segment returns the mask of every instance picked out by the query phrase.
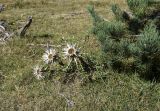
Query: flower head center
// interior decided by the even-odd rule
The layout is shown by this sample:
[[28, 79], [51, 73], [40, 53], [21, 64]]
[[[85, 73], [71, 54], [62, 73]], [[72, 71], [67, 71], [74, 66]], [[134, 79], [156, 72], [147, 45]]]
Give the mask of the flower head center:
[[40, 74], [41, 73], [41, 69], [37, 69], [37, 74]]
[[75, 53], [75, 49], [74, 48], [70, 48], [68, 51], [68, 52], [70, 55], [74, 55]]
[[51, 55], [50, 53], [48, 56], [48, 59], [52, 59], [53, 57], [52, 53]]

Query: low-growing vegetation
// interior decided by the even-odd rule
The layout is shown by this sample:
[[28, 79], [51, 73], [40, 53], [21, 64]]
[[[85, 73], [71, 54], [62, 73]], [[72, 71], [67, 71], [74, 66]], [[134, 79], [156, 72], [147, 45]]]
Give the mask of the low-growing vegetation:
[[[7, 0], [1, 0], [0, 4], [0, 92], [0, 111], [17, 111], [21, 110], [28, 111], [45, 111], [43, 110], [52, 111], [116, 111], [160, 111], [160, 105], [160, 35], [159, 8], [160, 4], [155, 0], [114, 0], [75, 0], [17, 0], [13, 1]], [[27, 16], [30, 18], [26, 20]]]

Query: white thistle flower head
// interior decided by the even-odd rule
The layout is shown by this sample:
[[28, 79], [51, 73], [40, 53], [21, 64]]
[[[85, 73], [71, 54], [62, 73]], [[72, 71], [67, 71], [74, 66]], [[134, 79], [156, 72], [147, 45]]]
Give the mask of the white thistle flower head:
[[38, 65], [34, 67], [33, 75], [39, 80], [43, 79], [44, 78], [41, 66], [38, 66]]
[[47, 64], [52, 63], [53, 63], [57, 56], [57, 53], [55, 49], [49, 48], [45, 51], [45, 52], [43, 56], [42, 57], [45, 63], [46, 62]]
[[63, 51], [65, 58], [74, 58], [79, 56], [79, 50], [80, 49], [76, 48], [76, 44], [73, 45], [67, 44], [67, 46], [68, 47], [64, 48], [64, 53]]

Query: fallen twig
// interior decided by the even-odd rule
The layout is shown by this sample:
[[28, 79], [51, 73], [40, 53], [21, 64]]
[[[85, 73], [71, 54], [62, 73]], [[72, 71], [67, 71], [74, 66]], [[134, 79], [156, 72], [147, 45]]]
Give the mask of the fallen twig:
[[[47, 47], [47, 44], [27, 44], [27, 46], [40, 46]], [[62, 47], [62, 45], [48, 45], [51, 47]]]
[[22, 27], [18, 32], [20, 33], [18, 33], [20, 37], [23, 37], [26, 33], [27, 30], [30, 26], [32, 22], [32, 17], [30, 16], [27, 22], [24, 26], [25, 27]]

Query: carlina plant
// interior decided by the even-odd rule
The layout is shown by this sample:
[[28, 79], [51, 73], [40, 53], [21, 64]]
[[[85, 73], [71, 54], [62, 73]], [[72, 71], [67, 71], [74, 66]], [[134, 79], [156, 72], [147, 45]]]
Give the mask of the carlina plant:
[[76, 44], [72, 45], [68, 44], [66, 45], [68, 46], [63, 49], [64, 53], [63, 51], [64, 54], [64, 58], [68, 60], [69, 61], [68, 64], [67, 69], [71, 64], [73, 62], [75, 62], [77, 67], [78, 67], [78, 64], [77, 59], [80, 55], [80, 51], [76, 46]]
[[121, 9], [117, 4], [113, 4], [111, 9], [115, 16], [115, 19], [111, 21], [105, 19], [98, 15], [95, 11], [93, 6], [91, 4], [88, 8], [88, 10], [93, 20], [93, 24], [92, 33], [96, 35], [97, 39], [101, 44], [101, 47], [103, 51], [106, 59], [105, 63], [107, 63], [107, 67], [111, 68], [120, 72], [137, 72], [142, 76], [151, 80], [156, 79], [154, 80], [159, 80], [160, 78], [160, 34], [159, 36], [160, 31], [159, 29], [160, 19], [159, 15], [160, 9], [158, 6], [160, 6], [160, 2], [156, 2], [156, 6], [154, 0], [126, 0], [129, 8], [130, 12]]
[[[74, 69], [75, 72], [75, 69], [79, 69], [80, 68], [85, 71], [88, 72], [90, 72], [92, 68], [92, 66], [84, 60], [84, 56], [83, 58], [82, 55], [80, 52], [80, 48], [77, 47], [76, 44], [67, 44], [67, 46], [63, 49], [64, 53], [63, 51], [64, 55], [64, 58], [68, 60], [67, 70], [70, 66], [72, 67], [73, 65]], [[75, 68], [74, 66], [74, 62], [76, 66]]]
[[[86, 61], [84, 57], [83, 58], [81, 53], [80, 55], [80, 49], [74, 44], [67, 44], [67, 46], [63, 49], [63, 53], [60, 53], [59, 53], [54, 49], [49, 46], [49, 44], [47, 44], [47, 48], [46, 48], [45, 52], [42, 57], [43, 61], [43, 65], [36, 65], [33, 72], [34, 76], [39, 80], [46, 78], [47, 76], [50, 77], [52, 76], [55, 71], [57, 71], [59, 67], [55, 67], [55, 64], [59, 63], [58, 64], [65, 70], [59, 70], [60, 71], [68, 74], [69, 73], [73, 73], [77, 71], [82, 71], [82, 70], [89, 73], [93, 68], [92, 69], [92, 64], [89, 63], [91, 62]], [[67, 67], [64, 66], [66, 66], [64, 61], [62, 60], [67, 60]], [[64, 55], [62, 56], [61, 54], [62, 54]], [[63, 58], [65, 59], [62, 59]]]
[[40, 80], [41, 79], [45, 78], [46, 76], [50, 77], [51, 76], [53, 72], [52, 65], [57, 62], [61, 65], [63, 65], [62, 61], [61, 63], [60, 60], [59, 56], [55, 49], [51, 48], [48, 43], [47, 46], [47, 47], [44, 54], [43, 53], [42, 60], [44, 61], [43, 65], [37, 65], [35, 66], [33, 74], [34, 74], [36, 78]]

